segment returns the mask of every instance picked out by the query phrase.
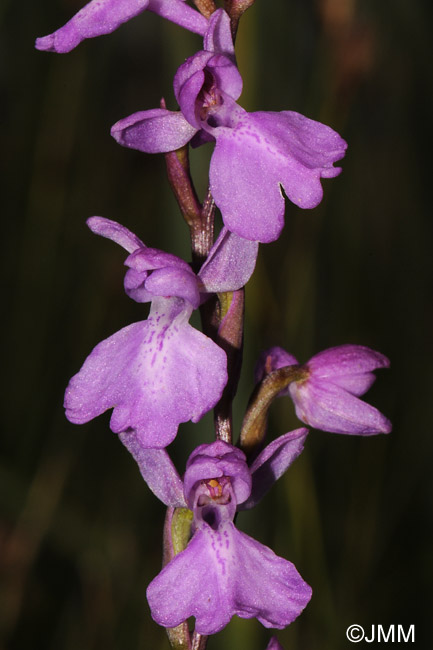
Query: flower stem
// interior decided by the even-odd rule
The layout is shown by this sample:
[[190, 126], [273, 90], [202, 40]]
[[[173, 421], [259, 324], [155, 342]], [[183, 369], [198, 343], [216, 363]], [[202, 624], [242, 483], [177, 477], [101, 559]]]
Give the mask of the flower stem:
[[224, 0], [224, 7], [226, 11], [230, 17], [231, 21], [231, 29], [234, 42], [235, 40], [239, 21], [243, 13], [253, 4], [255, 0]]
[[[182, 214], [189, 227], [192, 228], [195, 221], [200, 220], [202, 206], [201, 206], [191, 179], [189, 161], [189, 152], [188, 145], [174, 151], [166, 153], [165, 157], [168, 179]], [[165, 104], [161, 105], [164, 109]]]
[[199, 266], [193, 270], [197, 271], [206, 259], [213, 244], [214, 238], [214, 230], [215, 204], [209, 188], [205, 199], [201, 208], [199, 218], [194, 220], [190, 226], [192, 254], [193, 266]]
[[242, 363], [243, 343], [244, 308], [244, 289], [225, 293], [218, 295], [220, 308], [219, 313], [219, 325], [216, 340], [217, 344], [226, 352], [227, 362], [228, 380], [222, 396], [214, 411], [215, 430], [217, 439], [232, 443], [232, 403], [236, 393]]
[[277, 395], [293, 381], [304, 381], [308, 376], [308, 370], [298, 365], [290, 365], [275, 370], [266, 375], [259, 384], [257, 384], [250, 398], [248, 407], [245, 414], [241, 430], [240, 445], [243, 451], [248, 454], [252, 454], [259, 446], [263, 440], [266, 432], [267, 416], [270, 405]]
[[208, 636], [203, 636], [194, 631], [193, 636], [192, 642], [192, 646], [191, 650], [205, 650], [207, 644]]

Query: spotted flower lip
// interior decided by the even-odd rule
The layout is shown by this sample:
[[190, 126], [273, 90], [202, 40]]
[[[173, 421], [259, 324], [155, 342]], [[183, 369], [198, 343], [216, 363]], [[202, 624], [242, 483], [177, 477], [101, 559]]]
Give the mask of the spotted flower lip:
[[[358, 435], [371, 435], [390, 432], [392, 428], [390, 421], [374, 407], [359, 399], [371, 386], [375, 380], [373, 370], [389, 367], [390, 363], [387, 357], [365, 346], [348, 344], [327, 349], [313, 356], [303, 367], [307, 377], [291, 383], [280, 394], [289, 395], [293, 400], [298, 418], [303, 422], [317, 429], [335, 433]], [[274, 347], [262, 353], [256, 367], [256, 382], [267, 373], [282, 367], [298, 364], [296, 358], [279, 347]]]
[[195, 54], [179, 67], [174, 79], [174, 92], [180, 108], [178, 112], [159, 109], [138, 112], [116, 123], [111, 130], [112, 135], [121, 145], [149, 153], [167, 152], [181, 147], [190, 142], [194, 147], [210, 141], [215, 141], [215, 148], [211, 158], [209, 177], [211, 191], [227, 229], [246, 239], [268, 243], [277, 239], [283, 227], [285, 203], [281, 188], [292, 202], [302, 208], [315, 208], [324, 196], [320, 179], [336, 177], [342, 168], [332, 166], [345, 155], [346, 143], [333, 129], [293, 111], [248, 113], [236, 102], [242, 91], [242, 79], [235, 63], [229, 16], [221, 8], [212, 14], [204, 38], [204, 49]]
[[[206, 298], [207, 292], [236, 290], [246, 282], [254, 267], [258, 247], [223, 230], [208, 257], [202, 278], [196, 275], [187, 263], [174, 255], [145, 246], [138, 237], [116, 222], [100, 217], [93, 217], [87, 221], [92, 231], [121, 245], [129, 254], [125, 263], [127, 267], [124, 283], [126, 293], [137, 302], [151, 302], [151, 308], [147, 320], [131, 324], [97, 345], [88, 357], [80, 370], [70, 381], [65, 394], [66, 417], [73, 423], [80, 424], [87, 422], [109, 409], [113, 409], [110, 426], [115, 434], [133, 430], [144, 447], [161, 448], [171, 443], [176, 435], [179, 424], [190, 420], [195, 423], [218, 402], [227, 381], [226, 353], [209, 338], [191, 326], [188, 322], [192, 312]], [[227, 275], [221, 275], [221, 269], [226, 269]], [[238, 260], [236, 264], [231, 264], [234, 258]]]
[[36, 39], [35, 47], [40, 50], [61, 53], [66, 53], [71, 51], [85, 39], [111, 33], [124, 23], [146, 10], [153, 12], [187, 29], [200, 35], [204, 35], [207, 28], [207, 20], [197, 11], [186, 4], [185, 0], [92, 0], [80, 10], [63, 26], [51, 34]]
[[[301, 428], [273, 441], [271, 449], [265, 448], [250, 468], [242, 451], [222, 441], [201, 445], [190, 456], [183, 481], [185, 502], [193, 511], [193, 536], [184, 550], [174, 557], [146, 589], [152, 616], [157, 623], [166, 627], [175, 627], [192, 615], [196, 618], [195, 629], [200, 634], [207, 635], [221, 631], [235, 614], [243, 618], [257, 618], [264, 626], [283, 629], [298, 616], [311, 598], [311, 589], [303, 580], [292, 563], [274, 554], [270, 549], [238, 530], [233, 521], [237, 509], [254, 495], [259, 499], [302, 450], [307, 431]], [[154, 464], [150, 470], [146, 453], [139, 458], [140, 471], [156, 494], [154, 483], [159, 474]], [[179, 505], [177, 498], [171, 503], [179, 478], [175, 472], [172, 483], [166, 473], [165, 485], [173, 485], [170, 495], [164, 494], [166, 505]], [[158, 450], [164, 469], [168, 468], [165, 450]], [[123, 441], [127, 441], [128, 434], [124, 434]]]

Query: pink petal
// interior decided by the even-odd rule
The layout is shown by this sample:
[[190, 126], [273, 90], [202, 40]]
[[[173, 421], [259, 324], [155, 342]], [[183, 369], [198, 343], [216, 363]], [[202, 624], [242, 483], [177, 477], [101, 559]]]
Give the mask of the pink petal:
[[215, 292], [235, 291], [243, 287], [249, 280], [254, 270], [258, 252], [258, 242], [254, 242], [244, 239], [224, 228], [220, 233], [198, 275], [205, 290], [210, 293]]
[[313, 356], [308, 363], [308, 366], [317, 378], [333, 378], [339, 376], [348, 376], [352, 374], [357, 375], [361, 373], [370, 372], [379, 368], [385, 368], [390, 366], [389, 359], [382, 354], [364, 346], [358, 345], [346, 344], [327, 349]]
[[174, 112], [163, 109], [154, 109], [147, 111], [141, 111], [117, 122], [111, 129], [111, 134], [117, 142], [123, 146], [149, 153], [156, 153], [173, 151], [185, 145], [197, 131], [185, 118], [180, 112]]
[[224, 55], [234, 60], [235, 52], [231, 32], [230, 19], [227, 13], [223, 9], [219, 9], [210, 16], [208, 28], [204, 37], [204, 50]]
[[149, 0], [92, 0], [73, 16], [66, 24], [50, 35], [36, 39], [36, 49], [61, 53], [69, 52], [85, 39], [111, 33], [123, 23], [129, 20], [148, 8]]
[[154, 296], [170, 297], [175, 296], [189, 302], [194, 308], [198, 308], [200, 301], [200, 296], [197, 283], [197, 279], [195, 275], [191, 270], [187, 271], [182, 269], [168, 267], [155, 270], [145, 281], [145, 288]]
[[392, 424], [377, 409], [337, 386], [328, 381], [311, 378], [302, 383], [293, 382], [289, 387], [290, 393], [294, 402], [298, 419], [311, 426], [328, 432], [358, 435], [372, 435], [380, 433], [390, 433]]
[[175, 507], [186, 507], [185, 500], [183, 494], [183, 485], [181, 480], [170, 457], [165, 449], [153, 449], [144, 447], [137, 435], [134, 431], [128, 431], [119, 434], [119, 438], [131, 454], [138, 465], [143, 478], [151, 490], [165, 505]]
[[138, 249], [145, 249], [146, 247], [144, 243], [133, 233], [123, 226], [114, 221], [101, 217], [94, 216], [89, 218], [86, 223], [92, 232], [106, 238], [110, 239], [125, 249], [127, 252], [132, 253]]
[[204, 35], [208, 27], [208, 22], [200, 13], [189, 6], [182, 0], [92, 0], [79, 11], [67, 23], [52, 34], [36, 39], [35, 47], [40, 50], [64, 53], [71, 51], [83, 40], [112, 32], [125, 22], [147, 9], [193, 32]]
[[303, 450], [305, 440], [308, 434], [308, 430], [304, 428], [299, 428], [280, 437], [268, 444], [253, 462], [250, 468], [252, 476], [252, 489], [251, 494], [247, 501], [241, 505], [239, 509], [248, 509], [255, 506], [272, 486], [285, 472]]

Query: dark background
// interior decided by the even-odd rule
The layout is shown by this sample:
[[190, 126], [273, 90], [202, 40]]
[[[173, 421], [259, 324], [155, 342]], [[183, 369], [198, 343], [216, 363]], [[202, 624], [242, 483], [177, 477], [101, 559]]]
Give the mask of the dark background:
[[[247, 288], [246, 355], [235, 415], [238, 427], [251, 389], [253, 364], [261, 349], [278, 343], [304, 361], [321, 349], [347, 342], [365, 344], [390, 356], [391, 370], [382, 372], [367, 397], [394, 422], [393, 434], [362, 439], [312, 431], [303, 454], [258, 508], [239, 517], [237, 525], [294, 562], [315, 593], [303, 616], [277, 636], [287, 650], [341, 650], [351, 647], [344, 634], [349, 624], [416, 625], [416, 649], [429, 650], [433, 644], [431, 627], [433, 562], [432, 547], [432, 321], [431, 118], [432, 112], [431, 35], [433, 12], [431, 0], [258, 0], [241, 21], [237, 53], [245, 87], [240, 103], [249, 110], [295, 110], [335, 127], [350, 144], [340, 178], [324, 182], [325, 199], [316, 210], [305, 212], [288, 203], [285, 229], [278, 242], [261, 247], [256, 273]], [[34, 38], [59, 28], [83, 4], [80, 0], [2, 1], [0, 12], [2, 31], [1, 86], [4, 261], [2, 373], [4, 377], [0, 474], [0, 647], [10, 650], [127, 650], [168, 648], [164, 631], [151, 621], [144, 590], [160, 568], [160, 540], [164, 509], [143, 484], [135, 465], [108, 426], [108, 414], [80, 428], [65, 421], [62, 407], [64, 387], [96, 343], [146, 313], [123, 294], [123, 253], [119, 247], [89, 233], [84, 220], [94, 214], [119, 220], [148, 244], [188, 258], [188, 234], [165, 180], [163, 158], [120, 148], [109, 135], [111, 124], [135, 111], [156, 107], [162, 94], [175, 109], [171, 80], [180, 62], [201, 47], [200, 39], [146, 12], [109, 36], [85, 42], [67, 56], [34, 51]], [[209, 643], [209, 648], [264, 650], [270, 635], [256, 620], [235, 620]], [[200, 425], [182, 425], [173, 449], [180, 469], [195, 444], [212, 439], [210, 414]], [[269, 433], [272, 438], [298, 426], [289, 399], [280, 399], [272, 408]], [[193, 166], [201, 192], [205, 185], [210, 145], [194, 153]]]

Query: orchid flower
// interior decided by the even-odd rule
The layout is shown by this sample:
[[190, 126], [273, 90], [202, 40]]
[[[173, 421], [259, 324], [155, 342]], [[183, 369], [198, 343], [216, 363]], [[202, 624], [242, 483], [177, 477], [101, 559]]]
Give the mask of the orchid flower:
[[[290, 395], [294, 403], [297, 416], [303, 423], [328, 432], [359, 435], [369, 435], [391, 432], [391, 424], [388, 419], [372, 406], [359, 399], [371, 386], [375, 380], [373, 370], [389, 367], [389, 360], [382, 354], [364, 346], [347, 344], [328, 349], [317, 354], [301, 367], [303, 377], [292, 382], [279, 395]], [[260, 380], [268, 373], [283, 367], [299, 365], [297, 359], [280, 347], [274, 347], [262, 353], [256, 367], [256, 381]]]
[[[116, 242], [129, 253], [125, 263], [128, 268], [124, 283], [126, 293], [137, 302], [151, 302], [148, 319], [129, 325], [100, 343], [93, 349], [80, 370], [70, 381], [65, 394], [66, 415], [71, 422], [79, 424], [85, 423], [109, 409], [114, 408], [109, 427], [116, 433], [134, 430], [145, 447], [165, 447], [175, 438], [180, 423], [190, 420], [197, 422], [220, 398], [227, 380], [225, 352], [209, 338], [188, 324], [191, 314], [207, 296], [207, 292], [235, 290], [243, 286], [253, 271], [258, 246], [223, 230], [215, 244], [203, 268], [202, 277], [196, 276], [187, 263], [176, 256], [146, 246], [131, 232], [115, 222], [99, 217], [93, 217], [87, 221], [92, 231]], [[235, 257], [239, 263], [232, 264]]]
[[238, 530], [233, 521], [237, 510], [253, 507], [301, 452], [308, 432], [304, 428], [282, 435], [267, 446], [249, 467], [242, 451], [223, 441], [200, 445], [189, 457], [184, 478], [182, 483], [165, 449], [153, 450], [151, 458], [134, 433], [122, 433], [121, 440], [137, 461], [142, 475], [154, 493], [167, 505], [174, 507], [186, 507], [193, 511], [193, 534], [185, 549], [175, 556], [148, 586], [147, 596], [152, 616], [157, 623], [166, 627], [175, 627], [192, 615], [196, 618], [195, 629], [199, 634], [207, 635], [216, 633], [225, 627], [233, 615], [248, 618], [256, 617], [265, 627], [283, 628], [292, 622], [301, 612], [311, 598], [311, 589], [303, 580], [292, 563], [274, 554], [270, 549]]
[[166, 152], [178, 149], [190, 141], [194, 146], [215, 140], [216, 144], [211, 160], [209, 177], [210, 189], [227, 228], [243, 238], [267, 243], [278, 238], [284, 223], [284, 200], [281, 187], [292, 202], [302, 208], [314, 208], [320, 203], [323, 193], [320, 179], [337, 176], [342, 169], [332, 165], [344, 155], [347, 146], [344, 140], [331, 128], [293, 111], [247, 113], [236, 101], [242, 92], [242, 79], [236, 65], [228, 15], [221, 8], [212, 14], [204, 39], [204, 49], [191, 57], [178, 69], [174, 81], [174, 91], [181, 111], [175, 112], [160, 108], [136, 113], [116, 123], [112, 128], [112, 135], [121, 145], [149, 153]]

